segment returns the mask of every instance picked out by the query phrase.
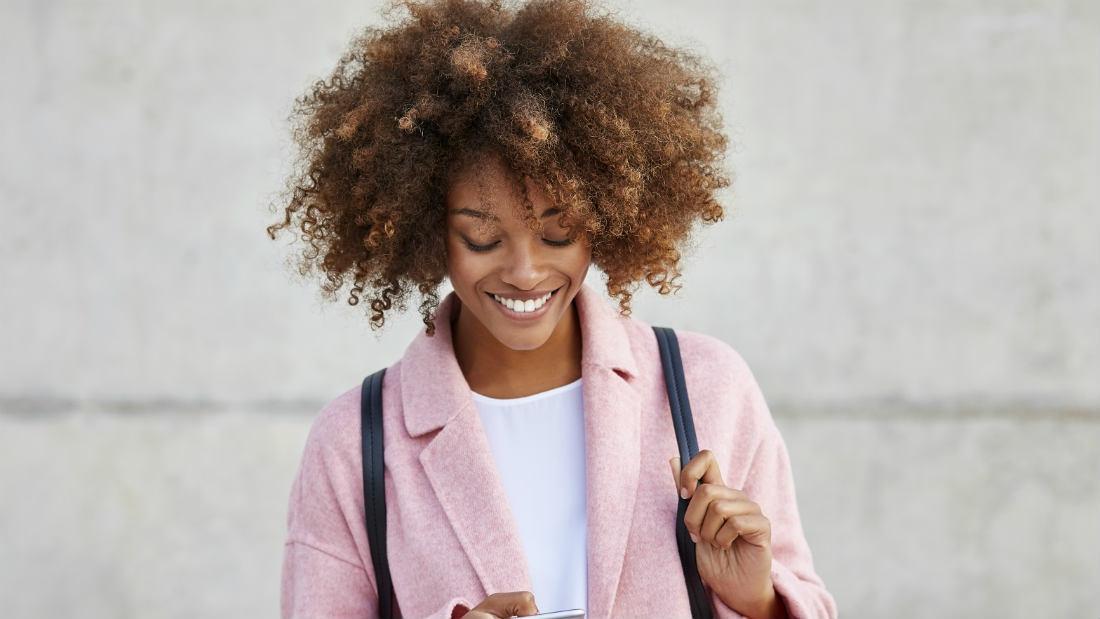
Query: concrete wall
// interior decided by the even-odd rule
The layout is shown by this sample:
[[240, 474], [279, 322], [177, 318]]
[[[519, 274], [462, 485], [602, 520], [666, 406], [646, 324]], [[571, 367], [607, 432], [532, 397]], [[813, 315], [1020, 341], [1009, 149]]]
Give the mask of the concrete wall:
[[[723, 67], [725, 116], [737, 145], [730, 161], [737, 175], [730, 219], [706, 230], [688, 261], [679, 299], [643, 294], [635, 312], [647, 321], [711, 333], [737, 347], [753, 368], [791, 451], [804, 525], [819, 569], [847, 617], [1095, 617], [1100, 600], [1100, 214], [1100, 7], [1093, 2], [618, 2], [625, 19], [712, 56]], [[310, 420], [323, 403], [399, 355], [418, 328], [412, 312], [380, 336], [368, 330], [361, 309], [322, 304], [311, 282], [297, 282], [283, 266], [289, 236], [274, 244], [263, 233], [290, 156], [286, 117], [293, 98], [328, 71], [358, 25], [379, 20], [378, 3], [165, 2], [5, 0], [0, 6], [0, 214], [0, 590], [6, 617], [255, 617], [276, 615], [287, 495]]]

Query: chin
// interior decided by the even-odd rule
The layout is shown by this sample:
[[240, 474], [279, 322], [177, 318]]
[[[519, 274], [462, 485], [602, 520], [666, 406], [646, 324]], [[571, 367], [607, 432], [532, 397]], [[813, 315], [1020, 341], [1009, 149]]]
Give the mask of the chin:
[[546, 324], [535, 327], [518, 327], [511, 325], [497, 317], [493, 316], [490, 323], [483, 323], [493, 336], [504, 346], [517, 351], [538, 349], [548, 341], [556, 328], [558, 317], [549, 315], [544, 317]]
[[509, 348], [516, 351], [524, 351], [535, 350], [544, 345], [550, 336], [534, 338], [530, 336], [524, 337], [502, 337], [499, 335], [493, 334], [500, 343]]

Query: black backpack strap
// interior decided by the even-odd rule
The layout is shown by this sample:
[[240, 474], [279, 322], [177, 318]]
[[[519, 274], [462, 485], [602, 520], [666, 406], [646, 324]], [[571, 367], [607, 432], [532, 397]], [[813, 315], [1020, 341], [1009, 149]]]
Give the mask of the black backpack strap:
[[[673, 328], [652, 326], [657, 338], [679, 454], [682, 466], [686, 465], [699, 451], [688, 396], [678, 341]], [[696, 560], [695, 544], [690, 538], [684, 520], [690, 500], [680, 497], [678, 501], [678, 509], [676, 523], [676, 539], [689, 596], [691, 611], [693, 619], [712, 619], [713, 613], [708, 593], [699, 575]]]
[[386, 545], [386, 517], [384, 475], [382, 409], [382, 385], [385, 372], [384, 368], [365, 377], [362, 386], [360, 414], [365, 517], [369, 543], [379, 597], [380, 619], [389, 619], [393, 617], [394, 594], [388, 564]]

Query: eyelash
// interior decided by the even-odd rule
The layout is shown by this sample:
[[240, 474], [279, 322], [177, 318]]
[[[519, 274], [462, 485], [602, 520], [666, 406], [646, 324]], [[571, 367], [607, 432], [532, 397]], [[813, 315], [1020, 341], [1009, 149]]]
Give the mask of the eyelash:
[[[486, 246], [476, 245], [467, 240], [463, 239], [468, 249], [475, 252], [485, 252], [489, 251], [499, 244], [500, 240]], [[571, 238], [563, 241], [555, 241], [547, 239], [542, 240], [552, 247], [565, 247], [574, 243], [576, 240]]]

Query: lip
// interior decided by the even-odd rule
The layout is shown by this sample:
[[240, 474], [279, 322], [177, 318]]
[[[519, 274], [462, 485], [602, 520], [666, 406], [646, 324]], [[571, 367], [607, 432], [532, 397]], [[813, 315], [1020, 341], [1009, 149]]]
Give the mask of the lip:
[[487, 291], [490, 296], [497, 294], [504, 297], [516, 300], [520, 300], [524, 301], [529, 300], [536, 300], [541, 298], [549, 292], [553, 292], [561, 288], [561, 285], [557, 288], [552, 290], [548, 290], [533, 292], [520, 292], [498, 293]]
[[490, 292], [485, 293], [490, 303], [496, 307], [508, 319], [518, 322], [529, 322], [538, 320], [549, 311], [551, 305], [555, 303], [559, 293], [565, 287], [564, 285], [552, 291], [552, 296], [544, 305], [537, 310], [533, 312], [519, 314], [509, 309], [495, 300]]

